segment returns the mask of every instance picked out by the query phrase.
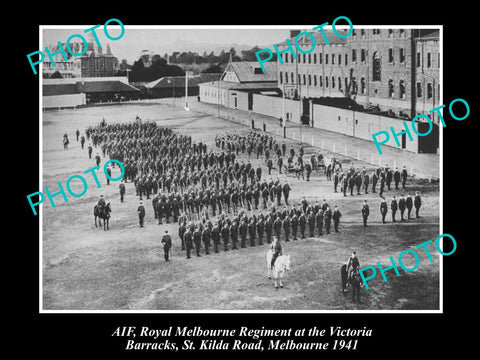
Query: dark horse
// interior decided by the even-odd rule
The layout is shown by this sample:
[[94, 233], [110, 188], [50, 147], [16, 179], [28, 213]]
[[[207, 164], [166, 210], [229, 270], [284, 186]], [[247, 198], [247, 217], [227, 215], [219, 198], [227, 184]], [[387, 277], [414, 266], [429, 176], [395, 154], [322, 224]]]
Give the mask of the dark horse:
[[110, 203], [107, 203], [104, 207], [100, 208], [96, 204], [94, 208], [95, 225], [97, 228], [97, 217], [100, 218], [98, 222], [101, 227], [101, 221], [100, 219], [103, 219], [103, 226], [104, 230], [109, 230], [109, 222], [110, 214], [111, 210]]
[[355, 301], [355, 295], [356, 293], [357, 300], [360, 304], [360, 294], [361, 282], [360, 277], [358, 271], [351, 271], [351, 275], [349, 279], [348, 277], [347, 270], [347, 265], [343, 264], [341, 268], [342, 291], [343, 291], [344, 296], [346, 296], [346, 292], [347, 282], [351, 285], [352, 289], [352, 301]]

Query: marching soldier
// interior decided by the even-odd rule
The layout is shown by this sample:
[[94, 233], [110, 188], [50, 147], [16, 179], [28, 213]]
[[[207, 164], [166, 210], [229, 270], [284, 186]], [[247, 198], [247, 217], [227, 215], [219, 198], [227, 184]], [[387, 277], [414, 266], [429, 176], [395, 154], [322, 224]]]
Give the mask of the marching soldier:
[[186, 231], [184, 234], [184, 240], [186, 251], [187, 260], [188, 259], [190, 259], [190, 253], [193, 247], [193, 237], [190, 226], [186, 230]]
[[299, 218], [300, 234], [301, 232], [301, 239], [305, 239], [305, 233], [307, 220], [305, 215], [304, 212], [302, 212]]
[[154, 218], [157, 219], [158, 217], [157, 205], [159, 200], [159, 199], [158, 195], [155, 195], [152, 200], [152, 205], [154, 212]]
[[285, 182], [285, 183], [282, 188], [283, 193], [286, 205], [289, 205], [288, 201], [289, 195], [289, 191], [290, 193], [291, 189], [286, 179]]
[[171, 238], [169, 234], [168, 235], [168, 230], [165, 230], [165, 234], [162, 238], [161, 243], [163, 244], [164, 256], [166, 262], [170, 261], [169, 260], [169, 255], [172, 244]]
[[125, 188], [124, 180], [122, 179], [119, 185], [120, 197], [121, 202], [123, 203], [124, 200]]
[[263, 236], [265, 228], [265, 223], [263, 219], [263, 217], [260, 217], [257, 222], [256, 225], [257, 234], [258, 238], [258, 243], [259, 245], [263, 245]]
[[276, 237], [280, 238], [282, 225], [282, 220], [278, 217], [274, 220], [273, 225], [273, 227], [275, 234]]
[[398, 171], [398, 167], [396, 167], [393, 177], [394, 182], [395, 186], [395, 190], [396, 188], [398, 191], [399, 182], [400, 184], [401, 175], [399, 169]]
[[393, 196], [393, 198], [391, 202], [392, 218], [392, 222], [396, 222], [395, 217], [396, 212], [398, 208], [398, 204], [395, 196]]
[[252, 218], [249, 223], [248, 228], [250, 240], [250, 246], [255, 246], [255, 241], [256, 225], [254, 219]]
[[246, 246], [246, 239], [247, 235], [248, 227], [247, 223], [244, 221], [242, 221], [239, 227], [239, 230], [241, 242], [241, 248], [245, 248]]
[[297, 240], [296, 233], [297, 235], [298, 226], [299, 224], [297, 215], [294, 213], [290, 220], [292, 232], [293, 240]]
[[368, 194], [368, 188], [370, 180], [369, 176], [366, 172], [363, 177], [363, 181], [365, 190], [365, 194]]
[[202, 256], [200, 254], [201, 243], [202, 235], [202, 231], [200, 230], [200, 226], [196, 226], [195, 230], [193, 234], [193, 239], [195, 247], [196, 252], [196, 256], [198, 257]]
[[178, 231], [181, 242], [181, 250], [185, 250], [185, 243], [184, 236], [187, 229], [187, 226], [186, 228], [185, 223], [181, 223], [179, 227], [179, 231]]
[[223, 223], [222, 226], [221, 233], [224, 246], [224, 251], [228, 251], [228, 241], [230, 233], [229, 229], [229, 225], [227, 223]]
[[375, 188], [378, 181], [378, 176], [376, 172], [374, 171], [372, 174], [372, 193], [376, 193], [376, 192]]
[[379, 193], [380, 197], [383, 197], [383, 194], [385, 186], [385, 176], [381, 176], [380, 181], [380, 189]]
[[289, 216], [288, 215], [284, 218], [283, 223], [283, 227], [285, 235], [285, 241], [287, 242], [289, 241], [289, 237], [291, 224]]
[[232, 250], [235, 250], [239, 248], [237, 248], [238, 236], [238, 228], [237, 223], [235, 220], [230, 227], [230, 235], [232, 242]]
[[360, 195], [360, 190], [362, 183], [362, 177], [361, 175], [357, 173], [355, 176], [355, 185], [357, 189], [357, 195]]
[[382, 218], [382, 223], [384, 224], [386, 223], [385, 218], [388, 211], [388, 207], [386, 201], [384, 197], [382, 197], [382, 200], [380, 204], [380, 210]]
[[308, 216], [307, 214], [307, 219], [309, 227], [309, 233], [310, 237], [314, 237], [315, 219], [315, 215], [314, 217], [313, 211], [309, 211]]
[[393, 174], [392, 170], [390, 170], [387, 166], [385, 170], [386, 174], [386, 184], [389, 191], [391, 190], [391, 183], [393, 178]]
[[221, 230], [219, 225], [218, 222], [215, 222], [215, 226], [213, 228], [211, 232], [211, 238], [213, 242], [215, 254], [219, 252], [218, 248], [220, 241], [220, 236]]
[[211, 235], [209, 226], [205, 226], [202, 232], [202, 240], [204, 244], [205, 250], [206, 255], [209, 255], [210, 239]]
[[316, 214], [315, 218], [316, 222], [316, 225], [319, 231], [319, 236], [322, 236], [322, 230], [323, 226], [324, 216], [323, 210], [319, 209]]
[[364, 227], [367, 227], [367, 221], [369, 214], [369, 205], [367, 204], [367, 200], [364, 200], [364, 201], [361, 212], [362, 212], [363, 222]]
[[340, 232], [338, 231], [338, 227], [340, 220], [340, 219], [342, 215], [340, 211], [336, 205], [335, 205], [332, 216], [334, 223], [334, 228], [335, 232]]

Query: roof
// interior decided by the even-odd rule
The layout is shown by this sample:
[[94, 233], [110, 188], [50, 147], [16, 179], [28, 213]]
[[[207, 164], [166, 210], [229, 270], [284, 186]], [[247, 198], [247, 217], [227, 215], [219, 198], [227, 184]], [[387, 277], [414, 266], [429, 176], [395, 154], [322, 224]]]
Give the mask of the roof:
[[214, 88], [229, 89], [233, 88], [239, 84], [237, 83], [222, 81], [210, 81], [208, 82], [200, 83], [199, 85], [205, 86], [209, 86]]
[[[328, 29], [324, 29], [325, 35], [329, 42], [329, 44], [347, 44], [347, 38], [340, 38], [334, 34], [333, 30]], [[307, 32], [313, 35], [316, 45], [327, 45], [327, 44], [321, 31], [319, 30], [317, 31], [301, 31], [303, 32]], [[299, 45], [306, 44], [311, 44], [312, 40], [310, 36], [303, 35], [299, 37], [298, 42]], [[289, 39], [292, 47], [295, 47], [295, 40], [296, 36]], [[282, 42], [275, 45], [279, 46], [286, 46], [287, 44], [286, 40]], [[338, 30], [337, 33], [345, 35], [348, 32], [345, 30]]]
[[132, 86], [121, 81], [108, 81], [98, 80], [96, 81], [89, 81], [83, 83], [83, 91], [82, 90], [82, 82], [78, 81], [75, 83], [63, 83], [43, 84], [43, 96], [63, 95], [72, 94], [77, 94], [82, 92], [88, 93], [109, 92], [136, 92], [140, 91], [140, 90]]
[[[250, 82], [259, 82], [272, 81], [277, 82], [276, 62], [264, 62], [263, 65], [265, 69], [265, 72], [262, 72], [261, 67], [258, 61], [248, 62], [242, 61], [244, 62], [232, 62], [227, 65], [225, 72], [232, 71], [236, 74], [238, 78], [241, 83]], [[255, 69], [259, 69], [259, 73], [255, 73]]]
[[278, 89], [277, 82], [275, 81], [276, 82], [271, 81], [273, 82], [265, 82], [249, 83], [245, 83], [235, 84], [235, 86], [231, 88], [233, 89], [238, 90], [273, 90]]
[[[185, 76], [171, 76], [169, 77], [163, 77], [147, 84], [146, 83], [146, 87], [151, 89], [156, 88], [185, 87]], [[189, 77], [188, 82], [188, 87], [195, 87], [202, 83], [211, 81], [215, 81], [219, 79], [221, 75], [220, 73], [214, 73], [212, 74], [202, 74], [191, 77]]]
[[434, 38], [439, 39], [440, 35], [440, 31], [437, 29], [419, 29], [415, 34], [415, 39], [417, 40], [426, 39], [430, 39]]

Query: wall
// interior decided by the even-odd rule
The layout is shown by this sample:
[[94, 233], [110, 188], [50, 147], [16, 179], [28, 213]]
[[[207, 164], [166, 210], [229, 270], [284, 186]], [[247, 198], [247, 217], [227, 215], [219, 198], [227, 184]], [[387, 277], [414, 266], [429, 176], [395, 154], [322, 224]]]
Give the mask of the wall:
[[[283, 105], [283, 99], [280, 97], [276, 97], [268, 96], [257, 94], [253, 94], [253, 112], [261, 114], [278, 118], [282, 117]], [[285, 112], [293, 113], [289, 119], [291, 121], [299, 123], [300, 115], [300, 106], [298, 101], [291, 100], [289, 99], [285, 99]]]
[[80, 94], [57, 95], [51, 96], [43, 96], [42, 103], [42, 107], [45, 108], [71, 107], [86, 104], [86, 99], [84, 93]]

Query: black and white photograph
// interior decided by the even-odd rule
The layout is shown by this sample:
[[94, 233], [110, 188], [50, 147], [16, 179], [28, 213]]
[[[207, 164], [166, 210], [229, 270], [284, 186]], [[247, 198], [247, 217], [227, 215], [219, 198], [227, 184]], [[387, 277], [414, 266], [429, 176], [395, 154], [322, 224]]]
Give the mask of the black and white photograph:
[[[42, 204], [31, 207], [40, 213], [42, 245], [41, 270], [41, 310], [168, 311], [323, 311], [442, 310], [440, 288], [443, 256], [434, 245], [441, 232], [440, 113], [429, 111], [442, 105], [442, 27], [350, 26], [341, 18], [336, 26], [323, 29], [274, 27], [268, 29], [221, 27], [164, 28], [160, 27], [131, 28], [112, 22], [107, 31], [45, 27], [42, 32], [43, 43], [54, 55], [39, 64], [42, 87], [42, 188], [49, 188]], [[55, 39], [72, 39], [67, 45], [61, 41], [55, 46]], [[460, 114], [462, 103], [453, 108]]]

